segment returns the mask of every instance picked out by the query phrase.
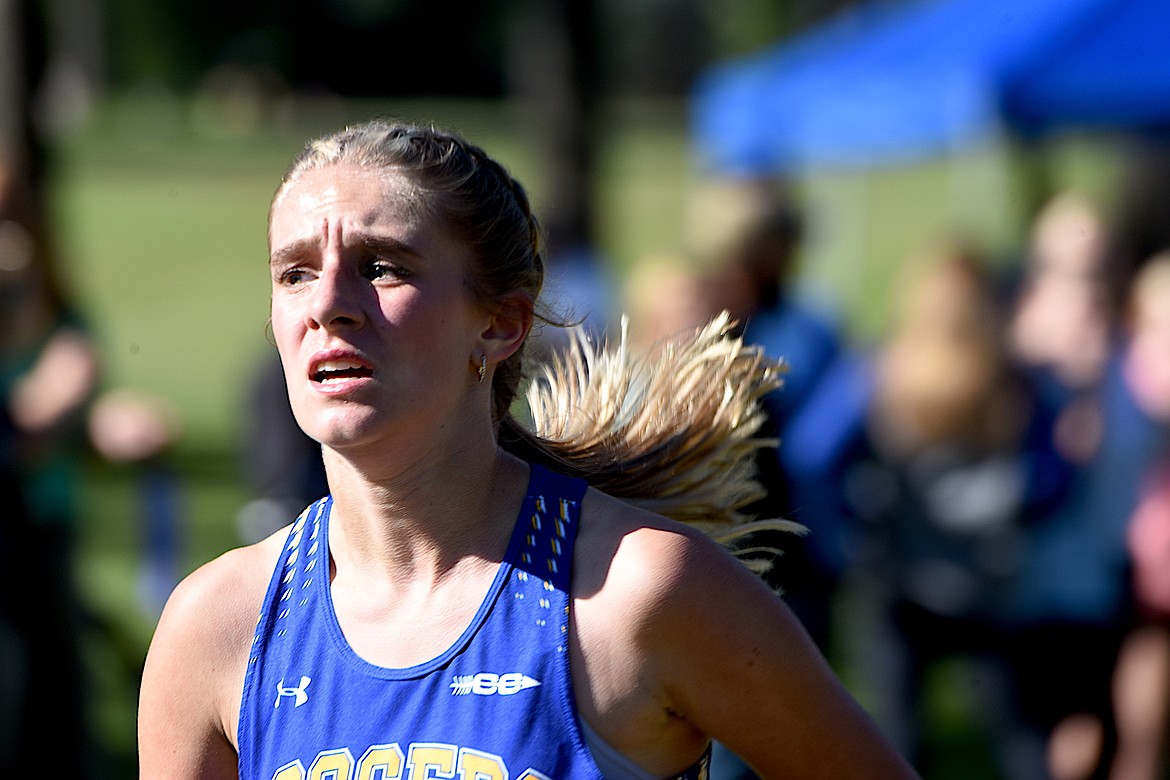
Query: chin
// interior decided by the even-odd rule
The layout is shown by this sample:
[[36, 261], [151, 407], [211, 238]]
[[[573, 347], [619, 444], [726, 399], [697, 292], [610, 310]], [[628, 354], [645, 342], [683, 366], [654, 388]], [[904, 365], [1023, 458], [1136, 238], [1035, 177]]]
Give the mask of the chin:
[[334, 449], [342, 449], [368, 443], [386, 435], [386, 430], [391, 427], [383, 421], [379, 423], [369, 414], [358, 414], [353, 408], [335, 413], [316, 413], [310, 424], [301, 426], [308, 436], [324, 446]]

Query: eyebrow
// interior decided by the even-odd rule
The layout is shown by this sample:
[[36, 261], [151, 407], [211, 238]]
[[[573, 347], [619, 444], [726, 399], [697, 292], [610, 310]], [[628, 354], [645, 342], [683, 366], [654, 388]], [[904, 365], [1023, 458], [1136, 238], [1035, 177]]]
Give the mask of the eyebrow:
[[320, 244], [317, 238], [305, 238], [293, 241], [274, 250], [270, 254], [270, 265], [277, 265], [289, 262], [315, 248]]
[[421, 253], [408, 243], [395, 238], [361, 233], [357, 233], [355, 237], [355, 242], [376, 253], [388, 255], [408, 255], [416, 259], [422, 259]]
[[[393, 255], [408, 255], [417, 259], [422, 257], [421, 253], [405, 242], [394, 238], [358, 232], [350, 234], [352, 244], [358, 245], [378, 254]], [[277, 265], [295, 261], [299, 257], [317, 250], [320, 245], [320, 239], [314, 236], [295, 240], [272, 251], [270, 255], [270, 265]]]

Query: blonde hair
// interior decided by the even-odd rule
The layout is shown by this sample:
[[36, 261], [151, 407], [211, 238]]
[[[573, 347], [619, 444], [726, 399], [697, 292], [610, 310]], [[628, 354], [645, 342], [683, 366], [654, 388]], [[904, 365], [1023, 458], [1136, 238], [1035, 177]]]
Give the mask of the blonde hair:
[[528, 386], [527, 397], [533, 432], [558, 460], [562, 471], [585, 477], [591, 485], [631, 503], [700, 528], [721, 542], [730, 543], [752, 532], [765, 529], [800, 530], [800, 525], [780, 519], [753, 519], [740, 510], [763, 497], [765, 490], [758, 480], [753, 457], [760, 448], [778, 446], [777, 440], [756, 436], [765, 417], [760, 399], [781, 386], [785, 363], [766, 357], [761, 349], [731, 335], [733, 325], [728, 314], [723, 313], [692, 333], [666, 340], [644, 353], [633, 353], [628, 342], [628, 321], [624, 320], [617, 344], [594, 345], [578, 329], [568, 350], [543, 366]]

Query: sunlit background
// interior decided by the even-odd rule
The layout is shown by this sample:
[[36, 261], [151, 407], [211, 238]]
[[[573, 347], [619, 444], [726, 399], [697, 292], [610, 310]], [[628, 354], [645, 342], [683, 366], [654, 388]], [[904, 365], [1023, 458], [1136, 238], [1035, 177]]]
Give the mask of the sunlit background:
[[[135, 777], [135, 701], [140, 667], [161, 601], [174, 578], [249, 538], [242, 510], [256, 495], [246, 479], [247, 438], [256, 432], [248, 393], [274, 351], [267, 338], [266, 210], [283, 168], [309, 137], [367, 117], [384, 115], [451, 127], [490, 150], [530, 189], [555, 254], [585, 247], [597, 261], [614, 313], [628, 306], [626, 282], [653, 260], [706, 272], [730, 226], [738, 223], [741, 192], [762, 182], [792, 197], [804, 221], [792, 286], [834, 316], [846, 342], [865, 350], [889, 328], [906, 272], [940, 241], [957, 240], [976, 248], [1005, 283], [1022, 274], [1033, 217], [1050, 195], [1073, 189], [1117, 223], [1140, 218], [1131, 198], [1140, 174], [1165, 164], [1161, 133], [1170, 117], [1170, 8], [1152, 0], [621, 0], [315, 0], [243, 3], [219, 0], [0, 0], [0, 116], [6, 149], [39, 148], [48, 224], [65, 293], [98, 346], [100, 389], [141, 392], [172, 427], [173, 442], [147, 459], [122, 463], [79, 449], [74, 537], [94, 778]], [[947, 694], [960, 671], [944, 666], [931, 694], [932, 738], [940, 747], [932, 778], [995, 777], [991, 750], [964, 697]], [[856, 645], [839, 639], [827, 651], [864, 703], [876, 694], [855, 669]], [[1143, 208], [1165, 215], [1165, 200], [1143, 202]]]

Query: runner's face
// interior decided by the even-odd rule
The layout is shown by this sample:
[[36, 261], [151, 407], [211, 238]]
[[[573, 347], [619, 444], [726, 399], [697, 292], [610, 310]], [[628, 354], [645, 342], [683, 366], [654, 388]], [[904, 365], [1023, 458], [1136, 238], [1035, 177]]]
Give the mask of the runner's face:
[[412, 184], [401, 175], [349, 165], [336, 165], [304, 173], [284, 190], [273, 205], [269, 232], [273, 330], [285, 371], [290, 400], [298, 422], [310, 436], [333, 448], [344, 448], [411, 433], [426, 435], [467, 411], [468, 389], [476, 380], [472, 365], [486, 317], [470, 298], [464, 280], [471, 256], [467, 248], [446, 234], [437, 220], [412, 204]]

